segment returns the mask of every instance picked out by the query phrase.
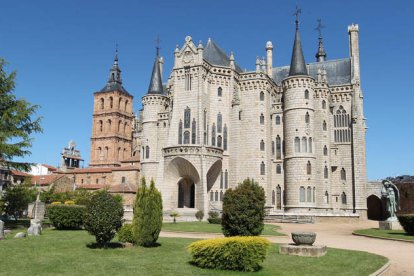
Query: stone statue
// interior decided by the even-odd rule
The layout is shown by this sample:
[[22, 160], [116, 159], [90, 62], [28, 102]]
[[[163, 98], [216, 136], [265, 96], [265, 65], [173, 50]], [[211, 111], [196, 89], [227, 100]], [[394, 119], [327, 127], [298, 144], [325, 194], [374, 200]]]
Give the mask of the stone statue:
[[398, 188], [390, 181], [388, 180], [384, 180], [382, 181], [383, 187], [381, 191], [382, 198], [385, 199], [386, 203], [386, 209], [389, 215], [388, 219], [386, 220], [391, 220], [396, 219], [396, 213], [399, 209], [400, 200], [400, 196]]

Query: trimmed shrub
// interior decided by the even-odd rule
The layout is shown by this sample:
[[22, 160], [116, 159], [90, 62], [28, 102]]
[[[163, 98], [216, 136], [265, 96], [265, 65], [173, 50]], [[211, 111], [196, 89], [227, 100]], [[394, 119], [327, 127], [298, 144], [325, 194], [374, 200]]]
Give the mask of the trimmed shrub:
[[221, 224], [222, 220], [220, 216], [219, 218], [219, 213], [215, 211], [209, 211], [208, 216], [209, 214], [209, 218], [207, 219], [210, 224]]
[[72, 200], [68, 200], [63, 203], [66, 205], [73, 205], [76, 203]]
[[50, 204], [53, 205], [60, 205], [63, 204], [59, 201], [54, 201]]
[[146, 187], [145, 178], [142, 178], [140, 187], [138, 189], [135, 203], [133, 223], [133, 239], [137, 245], [149, 247], [155, 245], [161, 230], [163, 217], [162, 210], [162, 201], [161, 194], [155, 187], [154, 181], [152, 180], [149, 188]]
[[60, 204], [52, 204], [47, 207], [47, 211], [48, 217], [54, 227], [59, 230], [68, 229], [81, 229], [83, 224], [83, 217], [85, 210], [85, 206], [73, 205], [64, 205]]
[[117, 231], [122, 225], [123, 209], [122, 205], [113, 198], [106, 190], [102, 190], [95, 193], [92, 197], [90, 201], [86, 206], [86, 210], [84, 216], [84, 227], [90, 234], [95, 236], [98, 246], [104, 246], [113, 239]]
[[117, 231], [118, 239], [119, 241], [124, 242], [135, 243], [132, 230], [133, 229], [132, 224], [125, 224]]
[[260, 235], [264, 228], [264, 219], [266, 214], [265, 207], [265, 190], [252, 180], [247, 178], [234, 189], [227, 190], [224, 196], [223, 201], [222, 228], [223, 234], [226, 236], [256, 236]]
[[202, 220], [204, 216], [204, 212], [202, 210], [198, 210], [195, 214], [195, 218], [196, 216], [197, 220], [202, 221]]
[[178, 212], [174, 211], [170, 213], [170, 217], [174, 218], [173, 219], [173, 223], [176, 223], [176, 218], [180, 216]]
[[226, 238], [219, 238], [197, 241], [192, 243], [187, 247], [192, 256], [192, 262], [196, 265], [203, 268], [248, 271], [256, 271], [260, 268], [260, 264], [265, 260], [267, 249], [270, 244], [270, 242], [263, 238], [257, 237], [230, 237]]
[[414, 235], [414, 214], [403, 214], [399, 215], [397, 214], [398, 219], [405, 232], [410, 235]]

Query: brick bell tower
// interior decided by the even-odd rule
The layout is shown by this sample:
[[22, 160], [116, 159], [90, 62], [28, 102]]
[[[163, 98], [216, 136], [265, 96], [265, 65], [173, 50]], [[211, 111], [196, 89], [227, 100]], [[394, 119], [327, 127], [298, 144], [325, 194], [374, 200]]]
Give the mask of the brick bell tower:
[[90, 167], [117, 167], [122, 166], [120, 162], [131, 157], [132, 145], [133, 102], [133, 98], [122, 85], [121, 72], [118, 66], [118, 51], [116, 50], [113, 66], [110, 70], [109, 78], [107, 83], [104, 88], [99, 91], [94, 93], [94, 98], [93, 121], [91, 141]]

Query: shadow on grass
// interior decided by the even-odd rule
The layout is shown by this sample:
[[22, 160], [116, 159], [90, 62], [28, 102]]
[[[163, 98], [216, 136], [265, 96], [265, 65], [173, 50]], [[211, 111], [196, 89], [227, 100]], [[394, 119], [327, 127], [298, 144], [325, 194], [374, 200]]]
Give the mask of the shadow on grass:
[[141, 247], [150, 248], [160, 247], [161, 245], [161, 244], [157, 242], [156, 243], [149, 245], [143, 246]]
[[414, 237], [414, 233], [410, 233], [412, 234], [408, 233], [404, 232], [404, 233], [387, 232], [387, 234], [392, 235], [398, 235], [402, 236], [401, 235], [405, 236], [409, 236]]
[[118, 242], [112, 242], [105, 244], [99, 244], [95, 242], [96, 243], [89, 243], [85, 246], [88, 247], [90, 249], [110, 249], [123, 248], [123, 244]]

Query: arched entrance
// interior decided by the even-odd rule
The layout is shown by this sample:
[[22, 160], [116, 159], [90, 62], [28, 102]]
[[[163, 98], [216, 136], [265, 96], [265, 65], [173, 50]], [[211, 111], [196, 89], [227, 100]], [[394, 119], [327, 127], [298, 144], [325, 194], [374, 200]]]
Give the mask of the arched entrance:
[[367, 199], [367, 211], [368, 219], [373, 220], [383, 220], [384, 218], [382, 202], [380, 198], [379, 198], [375, 195], [370, 195]]
[[178, 208], [194, 208], [195, 206], [195, 183], [190, 179], [186, 177], [181, 179], [180, 179], [178, 183]]

